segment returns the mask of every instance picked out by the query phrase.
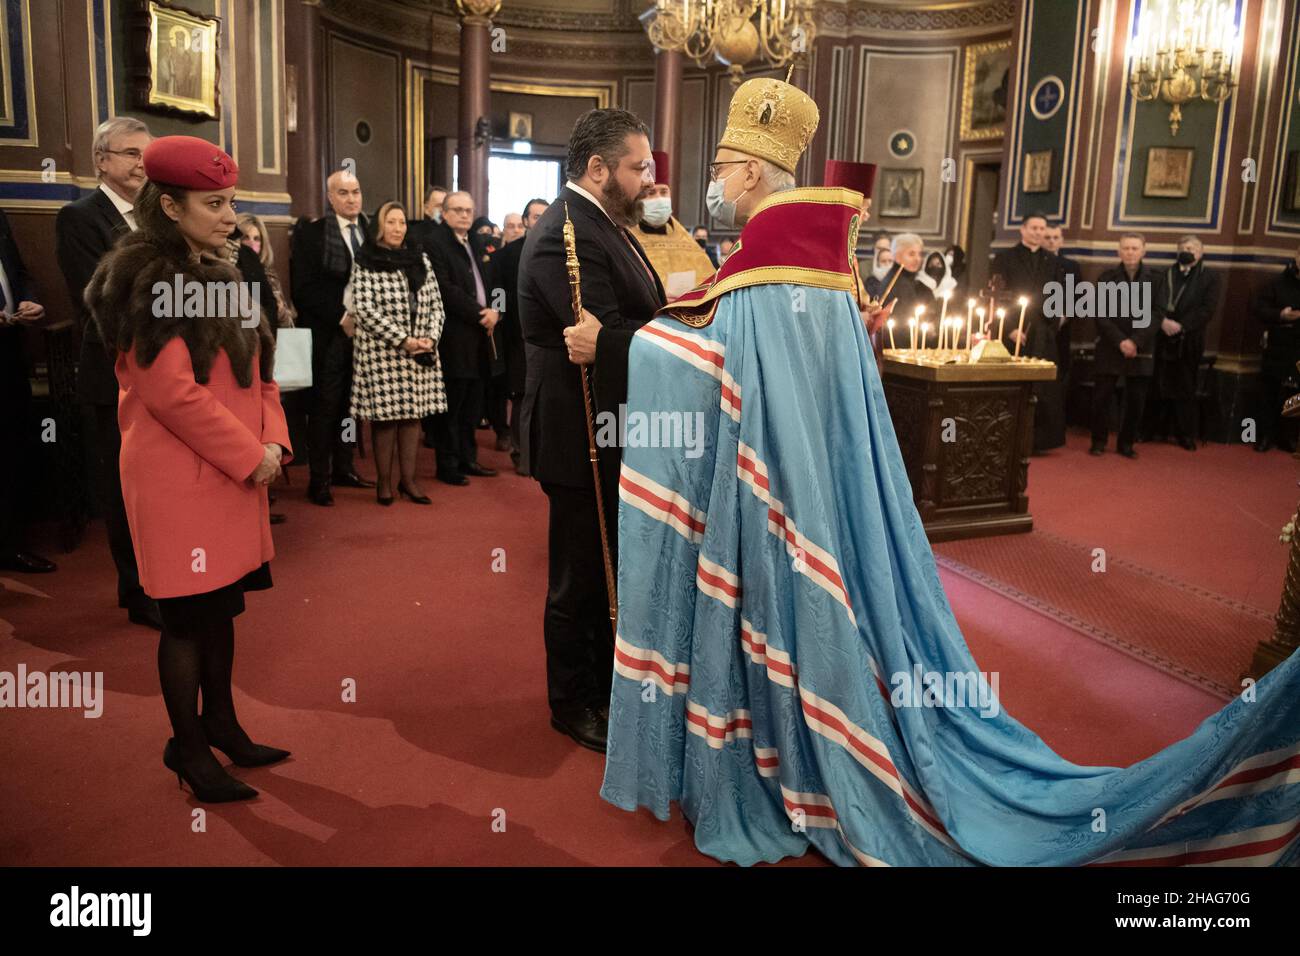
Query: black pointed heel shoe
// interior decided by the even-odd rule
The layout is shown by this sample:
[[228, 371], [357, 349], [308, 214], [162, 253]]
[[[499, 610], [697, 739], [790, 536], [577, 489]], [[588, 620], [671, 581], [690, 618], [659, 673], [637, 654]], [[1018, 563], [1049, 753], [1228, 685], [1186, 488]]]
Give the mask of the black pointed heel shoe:
[[188, 783], [192, 792], [197, 799], [206, 803], [218, 803], [233, 802], [251, 799], [258, 796], [258, 791], [217, 768], [221, 776], [217, 779], [209, 779], [201, 782], [184, 763], [174, 738], [170, 738], [166, 744], [163, 755], [163, 762], [166, 767], [177, 775], [178, 785], [183, 789], [184, 784]]
[[206, 738], [210, 746], [220, 751], [237, 766], [246, 768], [265, 766], [285, 759], [291, 755], [290, 751], [254, 743], [241, 731], [233, 733], [216, 729], [211, 721], [201, 719]]
[[421, 505], [428, 505], [432, 504], [432, 500], [426, 495], [416, 495], [406, 488], [405, 484], [399, 482], [398, 487], [398, 491], [401, 496], [410, 499], [413, 503]]

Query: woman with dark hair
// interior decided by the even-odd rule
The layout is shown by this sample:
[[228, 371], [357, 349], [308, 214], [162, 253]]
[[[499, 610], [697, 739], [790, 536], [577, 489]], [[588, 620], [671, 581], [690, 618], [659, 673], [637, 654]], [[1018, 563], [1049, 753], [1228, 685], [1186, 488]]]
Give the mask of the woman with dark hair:
[[400, 475], [395, 491], [424, 506], [432, 502], [420, 489], [415, 474], [422, 418], [448, 410], [436, 346], [445, 321], [439, 286], [427, 256], [418, 248], [406, 247], [407, 224], [403, 205], [391, 201], [380, 207], [372, 233], [355, 257], [351, 282], [351, 310], [356, 320], [351, 414], [371, 422], [375, 456], [377, 501], [383, 506], [394, 503], [394, 462]]
[[274, 335], [234, 266], [221, 254], [236, 223], [233, 198], [239, 170], [231, 157], [209, 142], [184, 135], [154, 140], [142, 155], [147, 179], [133, 210], [140, 229], [121, 240], [99, 265], [87, 289], [86, 301], [116, 366], [122, 439], [120, 467], [127, 516], [144, 591], [157, 601], [163, 625], [158, 652], [159, 680], [173, 735], [164, 749], [163, 763], [205, 803], [255, 798], [257, 791], [225, 772], [208, 747], [216, 747], [240, 767], [262, 766], [285, 758], [290, 752], [253, 743], [236, 719], [231, 690], [235, 617], [244, 611], [244, 592], [272, 587], [268, 561], [275, 555], [268, 520], [267, 488], [292, 453], [273, 372]]

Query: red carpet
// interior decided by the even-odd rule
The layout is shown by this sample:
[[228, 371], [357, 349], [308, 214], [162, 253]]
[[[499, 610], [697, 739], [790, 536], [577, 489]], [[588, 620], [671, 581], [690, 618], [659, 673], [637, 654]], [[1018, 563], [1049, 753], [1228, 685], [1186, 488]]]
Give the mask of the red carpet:
[[[371, 491], [339, 490], [335, 509], [305, 503], [302, 469], [280, 499], [290, 521], [276, 528], [275, 590], [249, 596], [249, 611], [237, 621], [236, 700], [244, 723], [258, 739], [292, 748], [294, 757], [277, 767], [235, 771], [263, 794], [249, 805], [207, 807], [205, 833], [192, 831], [193, 800], [160, 764], [167, 726], [155, 678], [155, 632], [129, 625], [115, 605], [111, 566], [98, 525], [53, 576], [0, 578], [0, 670], [103, 670], [106, 701], [98, 721], [69, 710], [0, 710], [0, 864], [276, 864], [703, 865], [684, 822], [616, 811], [598, 799], [602, 757], [578, 748], [547, 725], [541, 626], [545, 579], [546, 506], [537, 484], [509, 473], [507, 456], [485, 451], [484, 462], [504, 468], [502, 476], [455, 489], [424, 479], [435, 505], [377, 507]], [[1040, 528], [1081, 544], [1080, 520], [1114, 556], [1258, 607], [1275, 602], [1286, 558], [1275, 536], [1294, 502], [1294, 464], [1282, 455], [1256, 456], [1240, 448], [1214, 448], [1166, 462], [1161, 448], [1138, 462], [1088, 458], [1073, 446], [1033, 463], [1030, 502]], [[1072, 761], [1127, 765], [1181, 737], [1220, 704], [1210, 695], [963, 577], [943, 571], [950, 599], [981, 668], [999, 671], [1004, 706]], [[1130, 482], [1122, 501], [1106, 492], [1106, 482]], [[1250, 563], [1252, 571], [1231, 564], [1217, 581], [1213, 568], [1224, 560]], [[356, 681], [356, 703], [340, 699], [347, 680]], [[1208, 514], [1166, 512], [1195, 502]]]

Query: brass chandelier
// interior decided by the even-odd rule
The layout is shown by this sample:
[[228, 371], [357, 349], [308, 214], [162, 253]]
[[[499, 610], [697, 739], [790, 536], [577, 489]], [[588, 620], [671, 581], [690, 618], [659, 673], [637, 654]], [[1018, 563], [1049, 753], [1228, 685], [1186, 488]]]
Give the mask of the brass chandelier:
[[1171, 105], [1170, 120], [1171, 135], [1176, 136], [1181, 125], [1183, 105], [1199, 99], [1217, 104], [1224, 102], [1238, 85], [1236, 75], [1239, 39], [1232, 9], [1224, 0], [1148, 0], [1141, 11], [1137, 33], [1130, 43], [1129, 56], [1130, 65], [1129, 86], [1136, 99], [1143, 101], [1162, 99]]
[[779, 68], [810, 51], [815, 32], [813, 12], [814, 0], [657, 0], [641, 17], [650, 41], [659, 51], [680, 51], [702, 68], [712, 57], [729, 66], [735, 80], [742, 74], [744, 65], [760, 55], [771, 67]]

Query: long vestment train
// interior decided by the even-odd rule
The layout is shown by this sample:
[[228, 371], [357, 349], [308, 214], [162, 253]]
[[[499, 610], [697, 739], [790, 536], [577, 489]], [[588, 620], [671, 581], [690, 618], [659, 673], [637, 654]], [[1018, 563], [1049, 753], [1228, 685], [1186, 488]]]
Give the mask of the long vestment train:
[[[861, 195], [839, 189], [798, 189], [770, 196], [745, 227], [740, 242], [709, 288], [690, 294], [639, 331], [631, 347], [628, 421], [653, 413], [701, 413], [703, 444], [687, 449], [629, 441], [620, 478], [617, 648], [603, 798], [627, 810], [643, 806], [665, 820], [674, 801], [694, 824], [698, 849], [721, 860], [750, 864], [804, 853], [811, 844], [836, 864], [1066, 865], [1295, 864], [1300, 852], [1300, 655], [1293, 656], [1257, 683], [1254, 702], [1238, 698], [1171, 747], [1125, 769], [1071, 765], [999, 707], [983, 679], [968, 688], [976, 701], [961, 707], [959, 679], [979, 673], [948, 604], [909, 486], [879, 376], [855, 300], [851, 259]], [[946, 681], [949, 697], [906, 685], [931, 673]]]

